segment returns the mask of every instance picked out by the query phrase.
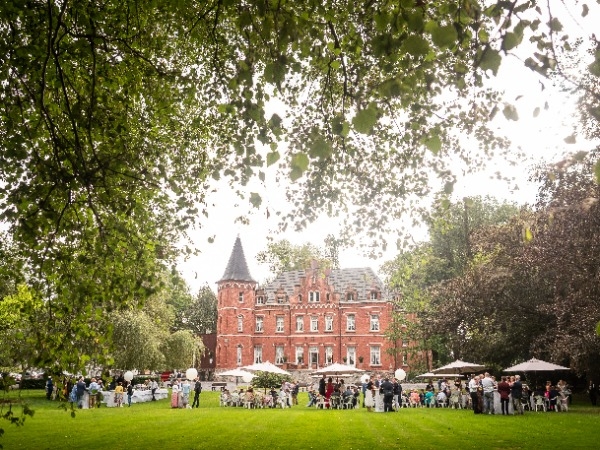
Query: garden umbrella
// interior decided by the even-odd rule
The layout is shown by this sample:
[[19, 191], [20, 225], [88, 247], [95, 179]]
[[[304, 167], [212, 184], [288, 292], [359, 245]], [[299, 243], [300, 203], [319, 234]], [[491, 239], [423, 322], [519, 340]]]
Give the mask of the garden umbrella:
[[335, 363], [328, 366], [323, 367], [313, 372], [311, 375], [336, 375], [355, 374], [362, 373], [365, 371], [354, 366], [337, 363]]
[[443, 377], [452, 378], [461, 378], [465, 376], [462, 374], [457, 373], [449, 374], [437, 374], [430, 372], [419, 375], [415, 377], [418, 378], [424, 379], [429, 378], [439, 378], [443, 376]]
[[227, 371], [217, 374], [220, 376], [227, 376], [242, 377], [250, 375], [251, 377], [255, 376], [251, 373], [242, 369], [238, 368]]
[[250, 365], [242, 367], [249, 371], [259, 371], [277, 374], [282, 375], [291, 375], [290, 373], [282, 369], [268, 361], [263, 363], [257, 363]]
[[434, 370], [433, 369], [433, 373], [437, 375], [458, 374], [463, 374], [477, 372], [484, 370], [486, 366], [479, 364], [467, 362], [461, 360], [457, 360], [451, 363]]
[[563, 366], [551, 363], [541, 360], [534, 358], [529, 360], [508, 368], [503, 370], [506, 372], [547, 372], [565, 370], [570, 370], [570, 368]]

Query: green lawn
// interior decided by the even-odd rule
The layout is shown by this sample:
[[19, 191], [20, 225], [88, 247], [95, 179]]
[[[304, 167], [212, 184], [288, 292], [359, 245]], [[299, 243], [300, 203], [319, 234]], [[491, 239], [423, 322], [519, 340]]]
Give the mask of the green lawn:
[[222, 408], [218, 406], [218, 393], [204, 391], [201, 396], [201, 408], [192, 410], [172, 410], [168, 400], [134, 405], [130, 408], [104, 408], [78, 411], [75, 417], [57, 407], [57, 402], [46, 401], [41, 391], [21, 393], [35, 410], [35, 417], [27, 419], [24, 426], [18, 428], [3, 421], [0, 425], [6, 431], [0, 442], [7, 449], [216, 449], [224, 450], [245, 449], [343, 449], [347, 450], [389, 448], [416, 449], [453, 448], [506, 449], [599, 448], [600, 408], [592, 408], [582, 399], [576, 399], [575, 404], [568, 413], [528, 413], [524, 416], [476, 416], [470, 411], [439, 409], [404, 409], [397, 413], [369, 413], [364, 409], [335, 411], [306, 408], [307, 394], [300, 393], [300, 405], [286, 410], [249, 410], [241, 408]]

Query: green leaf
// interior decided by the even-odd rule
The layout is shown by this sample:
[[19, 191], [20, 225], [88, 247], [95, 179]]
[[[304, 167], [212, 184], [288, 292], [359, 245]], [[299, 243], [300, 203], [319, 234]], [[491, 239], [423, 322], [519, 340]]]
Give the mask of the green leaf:
[[517, 121], [519, 120], [518, 113], [514, 105], [508, 104], [506, 104], [503, 110], [503, 113], [506, 119], [510, 120]]
[[315, 140], [312, 144], [311, 148], [309, 149], [309, 153], [311, 157], [316, 158], [325, 159], [331, 156], [333, 150], [329, 142], [323, 138], [319, 136]]
[[408, 53], [414, 56], [422, 56], [426, 55], [429, 51], [429, 45], [426, 39], [421, 36], [417, 35], [410, 35], [403, 43], [401, 49], [404, 53]]
[[520, 44], [522, 40], [523, 36], [522, 34], [518, 34], [513, 32], [509, 32], [505, 34], [503, 41], [503, 47], [505, 51], [508, 51], [514, 48]]
[[424, 141], [425, 146], [434, 154], [437, 155], [440, 151], [442, 146], [441, 139], [437, 136], [432, 136]]
[[549, 24], [548, 24], [551, 30], [555, 32], [559, 32], [562, 31], [563, 27], [562, 24], [558, 18], [554, 17], [553, 17]]
[[453, 25], [446, 25], [448, 26], [437, 27], [431, 31], [432, 39], [435, 45], [441, 48], [446, 48], [451, 46], [457, 41], [458, 37], [457, 31]]
[[267, 155], [267, 166], [270, 166], [274, 164], [280, 159], [280, 155], [279, 152], [275, 151], [271, 152], [270, 151]]
[[356, 131], [363, 134], [370, 134], [378, 119], [378, 111], [375, 105], [370, 104], [368, 108], [359, 111], [353, 119], [352, 122]]
[[501, 57], [499, 52], [488, 47], [482, 52], [480, 63], [480, 68], [485, 71], [486, 70], [491, 70], [494, 75], [497, 75], [498, 70], [501, 63]]
[[252, 192], [250, 196], [250, 201], [254, 208], [259, 208], [262, 202], [262, 198], [261, 197], [258, 193]]
[[307, 170], [309, 165], [309, 160], [308, 156], [304, 153], [298, 153], [292, 156], [291, 164], [292, 168], [296, 168], [303, 172]]
[[595, 164], [594, 168], [594, 172], [596, 180], [597, 183], [600, 184], [600, 160]]
[[524, 238], [525, 242], [530, 242], [533, 238], [533, 234], [530, 228], [528, 227], [527, 226], [524, 230]]

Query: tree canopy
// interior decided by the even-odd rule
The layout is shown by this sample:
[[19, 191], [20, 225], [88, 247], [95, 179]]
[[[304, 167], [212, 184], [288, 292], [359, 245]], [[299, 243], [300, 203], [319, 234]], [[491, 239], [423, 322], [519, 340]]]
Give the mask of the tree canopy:
[[[437, 173], [450, 191], [454, 180], [445, 157], [455, 154], [474, 165], [507, 147], [507, 141], [491, 132], [489, 120], [499, 109], [509, 121], [516, 118], [515, 109], [485, 82], [496, 75], [503, 59], [519, 50], [525, 66], [545, 77], [559, 76], [584, 98], [586, 132], [597, 133], [600, 53], [594, 38], [579, 40], [569, 35], [548, 3], [543, 7], [532, 1], [377, 0], [370, 2], [192, 0], [116, 1], [94, 2], [78, 0], [17, 0], [4, 3], [0, 13], [0, 219], [8, 225], [15, 258], [23, 263], [22, 275], [35, 296], [43, 299], [45, 339], [36, 363], [43, 366], [68, 359], [74, 347], [105, 357], [107, 319], [115, 312], [142, 302], [159, 287], [161, 272], [175, 260], [181, 235], [206, 211], [214, 179], [225, 179], [237, 188], [255, 180], [265, 182], [269, 167], [292, 182], [286, 193], [293, 212], [281, 215], [282, 228], [290, 224], [301, 227], [323, 214], [348, 214], [348, 226], [367, 231], [368, 238], [382, 242], [386, 227], [412, 208], [414, 199], [431, 191], [431, 172]], [[583, 70], [569, 71], [562, 63], [564, 54], [580, 54], [590, 51]], [[576, 0], [582, 17], [592, 16], [599, 6]], [[248, 204], [260, 208], [263, 198], [256, 191], [248, 195]], [[464, 138], [477, 140], [479, 152], [464, 149]]]

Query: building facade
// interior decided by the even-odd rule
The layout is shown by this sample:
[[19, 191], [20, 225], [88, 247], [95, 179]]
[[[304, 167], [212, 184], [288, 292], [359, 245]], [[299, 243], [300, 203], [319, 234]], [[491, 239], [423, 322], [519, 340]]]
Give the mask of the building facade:
[[315, 264], [309, 269], [282, 273], [267, 286], [260, 287], [249, 272], [239, 236], [235, 242], [225, 273], [218, 283], [218, 311], [216, 357], [216, 371], [268, 361], [290, 370], [313, 370], [336, 362], [349, 364], [370, 371], [387, 371], [402, 368], [408, 371], [408, 361], [405, 356], [400, 362], [386, 351], [390, 344], [384, 334], [391, 320], [392, 304], [387, 300], [383, 284], [370, 268], [322, 270]]

